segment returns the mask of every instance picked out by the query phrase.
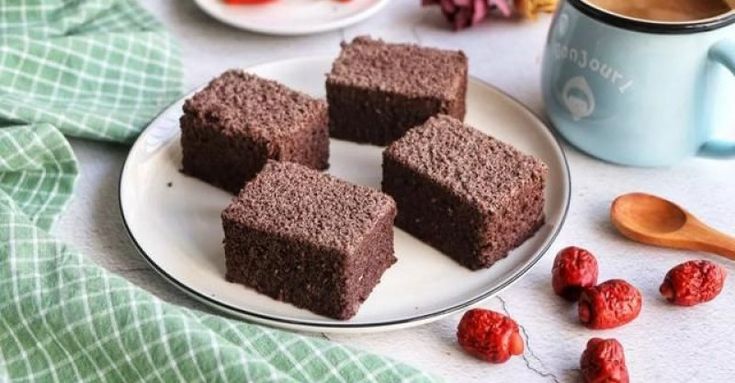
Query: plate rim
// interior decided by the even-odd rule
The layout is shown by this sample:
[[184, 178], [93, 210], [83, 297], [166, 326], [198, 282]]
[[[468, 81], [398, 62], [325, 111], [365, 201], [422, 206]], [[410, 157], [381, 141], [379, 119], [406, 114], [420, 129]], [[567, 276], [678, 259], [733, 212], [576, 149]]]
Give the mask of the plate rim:
[[[412, 324], [417, 325], [437, 320], [463, 309], [480, 303], [502, 292], [529, 272], [546, 254], [564, 227], [571, 204], [572, 186], [571, 173], [567, 156], [561, 141], [543, 118], [517, 99], [492, 84], [473, 76], [469, 76], [471, 80], [489, 88], [510, 100], [528, 113], [542, 125], [552, 138], [555, 147], [563, 160], [563, 168], [566, 180], [566, 196], [558, 227], [551, 234], [545, 244], [531, 260], [520, 270], [494, 288], [490, 289], [475, 297], [447, 307], [427, 313], [394, 320], [368, 323], [350, 323], [346, 322], [326, 323], [315, 323], [308, 321], [285, 318], [254, 312], [215, 300], [179, 281], [156, 263], [146, 252], [134, 237], [125, 214], [122, 198], [123, 179], [129, 166], [130, 158], [134, 148], [139, 145], [145, 133], [151, 126], [156, 121], [173, 106], [203, 86], [197, 86], [161, 110], [140, 133], [132, 145], [121, 168], [118, 180], [118, 206], [127, 236], [148, 265], [168, 282], [193, 298], [209, 306], [233, 316], [273, 326], [315, 332], [344, 332], [365, 330], [384, 331], [407, 327]], [[281, 60], [275, 60], [245, 67], [242, 70], [251, 70], [259, 66], [284, 64], [291, 61], [322, 60], [330, 56], [304, 56]]]
[[365, 20], [373, 16], [387, 6], [391, 0], [377, 0], [376, 4], [362, 12], [342, 19], [311, 27], [295, 28], [290, 30], [286, 30], [281, 28], [273, 28], [266, 26], [262, 26], [251, 24], [244, 24], [233, 21], [219, 15], [212, 11], [204, 2], [206, 0], [194, 0], [199, 9], [212, 18], [224, 24], [238, 29], [266, 35], [281, 36], [296, 36], [316, 34], [332, 31], [350, 26]]

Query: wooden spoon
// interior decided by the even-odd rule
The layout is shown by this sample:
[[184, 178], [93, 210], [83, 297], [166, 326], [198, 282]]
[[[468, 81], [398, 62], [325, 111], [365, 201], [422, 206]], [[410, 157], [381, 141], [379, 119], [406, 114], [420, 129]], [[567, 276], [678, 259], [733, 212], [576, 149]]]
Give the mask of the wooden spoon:
[[611, 208], [611, 220], [615, 227], [625, 236], [635, 241], [657, 246], [711, 252], [735, 260], [735, 238], [724, 234], [706, 225], [684, 209], [669, 201], [652, 195], [641, 193], [632, 193], [620, 196], [613, 201]]

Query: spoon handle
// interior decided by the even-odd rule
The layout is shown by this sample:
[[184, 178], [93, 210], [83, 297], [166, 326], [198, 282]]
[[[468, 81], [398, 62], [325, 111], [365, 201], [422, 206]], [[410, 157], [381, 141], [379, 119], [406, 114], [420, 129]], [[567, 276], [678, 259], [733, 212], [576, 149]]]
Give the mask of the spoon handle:
[[697, 232], [697, 246], [699, 250], [710, 252], [735, 260], [735, 238], [718, 231], [710, 227], [702, 225]]

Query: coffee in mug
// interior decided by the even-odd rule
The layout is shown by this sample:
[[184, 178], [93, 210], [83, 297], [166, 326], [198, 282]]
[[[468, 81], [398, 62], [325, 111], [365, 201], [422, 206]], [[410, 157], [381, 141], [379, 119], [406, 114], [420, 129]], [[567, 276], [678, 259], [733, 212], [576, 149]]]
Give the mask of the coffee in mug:
[[732, 9], [725, 0], [586, 0], [591, 4], [605, 10], [621, 15], [641, 19], [656, 21], [691, 21], [711, 18], [731, 11]]

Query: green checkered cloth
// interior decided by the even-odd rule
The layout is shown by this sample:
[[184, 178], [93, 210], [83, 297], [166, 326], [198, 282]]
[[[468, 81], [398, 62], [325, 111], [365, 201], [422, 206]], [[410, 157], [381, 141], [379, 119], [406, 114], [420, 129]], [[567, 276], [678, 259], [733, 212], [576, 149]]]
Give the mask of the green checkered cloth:
[[181, 68], [176, 47], [158, 23], [131, 0], [0, 0], [0, 381], [86, 382], [90, 381], [291, 382], [361, 382], [436, 381], [433, 377], [395, 361], [325, 341], [218, 317], [168, 304], [90, 262], [70, 247], [53, 238], [47, 232], [72, 195], [78, 169], [76, 159], [64, 135], [129, 143], [157, 111], [180, 95]]

